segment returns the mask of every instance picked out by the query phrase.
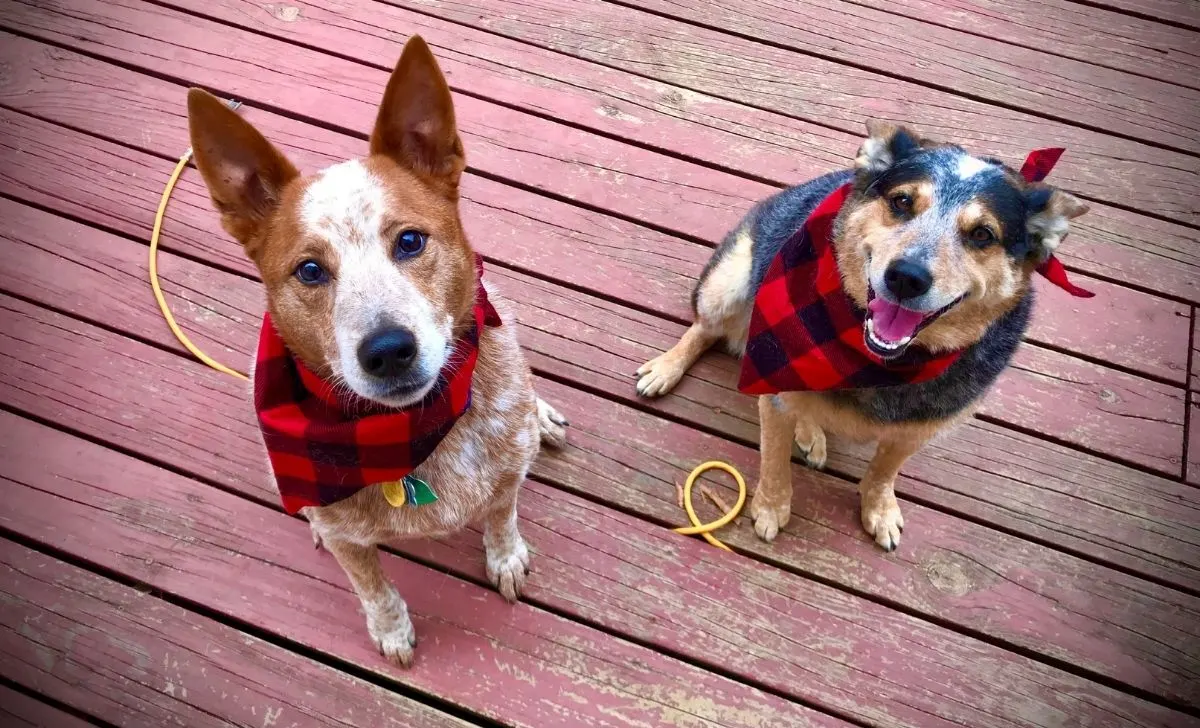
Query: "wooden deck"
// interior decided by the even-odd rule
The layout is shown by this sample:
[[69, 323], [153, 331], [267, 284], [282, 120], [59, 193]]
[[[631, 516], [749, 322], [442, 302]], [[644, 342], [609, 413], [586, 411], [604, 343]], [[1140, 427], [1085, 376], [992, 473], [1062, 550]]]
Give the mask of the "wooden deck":
[[[721, 0], [105, 0], [0, 0], [0, 479], [0, 724], [59, 726], [704, 726], [1196, 726], [1200, 724], [1200, 5], [1193, 0]], [[526, 600], [511, 608], [486, 586], [479, 534], [397, 545], [383, 560], [408, 602], [422, 640], [414, 669], [394, 669], [374, 653], [344, 574], [329, 555], [313, 551], [307, 525], [283, 514], [269, 482], [244, 384], [191, 360], [164, 325], [145, 279], [148, 237], [163, 184], [187, 142], [184, 89], [195, 84], [246, 102], [245, 114], [306, 170], [361, 154], [385, 80], [409, 34], [429, 40], [453, 88], [468, 158], [462, 216], [493, 280], [513, 302], [540, 391], [572, 419], [571, 447], [541, 457], [521, 498], [522, 529], [536, 554]], [[870, 451], [836, 442], [825, 474], [795, 466], [794, 519], [773, 545], [758, 541], [745, 516], [721, 535], [737, 552], [730, 555], [666, 529], [683, 521], [675, 489], [694, 464], [717, 456], [757, 475], [755, 402], [735, 392], [736, 362], [712, 353], [664, 400], [637, 399], [631, 372], [678, 337], [689, 319], [688, 294], [713, 245], [753, 202], [782, 186], [849, 163], [867, 117], [895, 119], [1017, 163], [1034, 146], [1068, 147], [1053, 180], [1086, 197], [1092, 209], [1061, 252], [1090, 301], [1045, 288], [1029, 339], [978, 417], [911, 460], [898, 484], [909, 528], [897, 553], [883, 554], [859, 528], [855, 482]], [[176, 315], [201, 348], [239, 367], [254, 349], [264, 299], [250, 263], [224, 234], [194, 168], [181, 179], [168, 214], [159, 266]]]

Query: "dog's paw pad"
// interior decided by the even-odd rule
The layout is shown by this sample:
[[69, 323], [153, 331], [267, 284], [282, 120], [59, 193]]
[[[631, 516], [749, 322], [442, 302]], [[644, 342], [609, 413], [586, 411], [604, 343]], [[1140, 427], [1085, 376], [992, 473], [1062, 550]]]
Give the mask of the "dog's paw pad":
[[785, 503], [781, 505], [769, 506], [756, 497], [751, 503], [751, 514], [756, 534], [765, 542], [772, 542], [789, 521], [791, 513], [790, 503]]
[[407, 668], [411, 666], [413, 662], [417, 640], [415, 630], [410, 619], [406, 615], [401, 619], [392, 620], [388, 628], [377, 627], [368, 627], [372, 640], [380, 654], [391, 663]]
[[568, 420], [553, 407], [540, 398], [537, 401], [539, 433], [541, 442], [552, 447], [560, 448], [565, 446], [567, 442], [567, 428], [569, 424]]
[[513, 602], [518, 600], [523, 590], [529, 570], [530, 555], [527, 548], [523, 541], [518, 541], [516, 545], [500, 553], [488, 552], [486, 567], [489, 581], [506, 600]]
[[890, 497], [871, 504], [864, 503], [861, 516], [863, 527], [885, 551], [892, 552], [898, 547], [904, 526], [904, 522], [899, 506], [894, 497]]
[[650, 398], [661, 396], [669, 392], [680, 380], [685, 372], [685, 368], [680, 366], [678, 361], [668, 353], [659, 356], [641, 366], [636, 373], [639, 378], [636, 388], [639, 395]]

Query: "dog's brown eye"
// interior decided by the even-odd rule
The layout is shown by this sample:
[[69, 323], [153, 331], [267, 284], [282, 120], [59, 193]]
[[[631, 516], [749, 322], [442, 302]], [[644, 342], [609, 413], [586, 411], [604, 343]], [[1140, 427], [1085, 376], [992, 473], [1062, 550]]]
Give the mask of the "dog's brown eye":
[[985, 245], [994, 241], [995, 237], [994, 233], [988, 228], [984, 226], [978, 226], [971, 231], [970, 236], [971, 241], [979, 245]]
[[396, 239], [394, 256], [397, 260], [415, 256], [421, 253], [425, 245], [427, 237], [424, 233], [413, 229], [408, 229], [401, 232]]
[[910, 195], [901, 193], [892, 196], [889, 201], [893, 211], [899, 215], [906, 215], [912, 212], [913, 206], [913, 199]]

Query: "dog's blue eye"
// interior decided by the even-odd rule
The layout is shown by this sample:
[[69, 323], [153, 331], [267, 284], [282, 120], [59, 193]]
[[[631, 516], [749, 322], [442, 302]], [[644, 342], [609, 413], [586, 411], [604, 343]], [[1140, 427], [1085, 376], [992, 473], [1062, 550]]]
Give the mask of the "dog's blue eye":
[[301, 263], [297, 267], [294, 273], [298, 280], [307, 285], [316, 285], [327, 282], [328, 278], [327, 272], [316, 262], [312, 260], [306, 260]]
[[396, 259], [402, 259], [412, 257], [421, 253], [424, 249], [427, 237], [424, 233], [412, 229], [408, 229], [401, 232], [396, 239], [394, 255]]

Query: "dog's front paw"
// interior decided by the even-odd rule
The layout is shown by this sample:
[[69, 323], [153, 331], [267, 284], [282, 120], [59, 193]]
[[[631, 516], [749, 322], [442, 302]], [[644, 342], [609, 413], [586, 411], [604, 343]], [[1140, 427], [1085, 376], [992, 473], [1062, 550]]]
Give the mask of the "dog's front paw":
[[539, 433], [542, 443], [556, 448], [564, 447], [567, 442], [567, 428], [569, 424], [568, 420], [560, 414], [557, 410], [539, 397], [537, 402]]
[[519, 536], [505, 548], [488, 549], [486, 556], [486, 569], [489, 580], [504, 598], [511, 602], [517, 601], [523, 589], [529, 570], [530, 557], [526, 544]]
[[679, 382], [686, 370], [686, 367], [671, 350], [644, 364], [637, 370], [636, 374], [639, 378], [636, 388], [639, 395], [650, 398], [656, 397], [666, 394]]
[[755, 532], [763, 541], [772, 542], [789, 521], [791, 513], [790, 502], [785, 502], [781, 504], [769, 504], [756, 493], [751, 502], [750, 512], [753, 520]]
[[863, 498], [861, 509], [861, 520], [864, 528], [884, 550], [890, 552], [895, 550], [900, 542], [900, 536], [904, 526], [903, 518], [898, 504], [893, 494], [889, 493], [883, 496]]
[[386, 628], [378, 625], [368, 624], [368, 630], [379, 653], [392, 663], [406, 668], [412, 665], [417, 640], [414, 626], [406, 612], [402, 618], [390, 622]]

